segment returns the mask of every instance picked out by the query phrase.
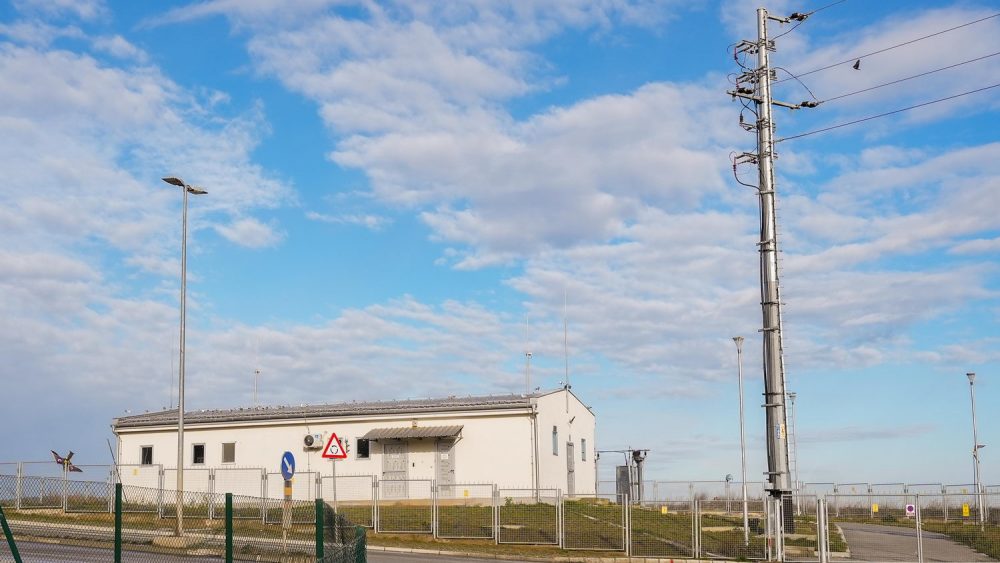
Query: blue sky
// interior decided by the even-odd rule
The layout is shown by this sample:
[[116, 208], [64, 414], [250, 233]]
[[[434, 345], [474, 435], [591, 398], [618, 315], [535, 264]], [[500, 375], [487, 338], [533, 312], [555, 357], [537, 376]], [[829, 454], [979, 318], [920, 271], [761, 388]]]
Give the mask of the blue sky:
[[[476, 3], [229, 0], [162, 3], [15, 0], [0, 5], [0, 158], [6, 179], [0, 193], [0, 339], [5, 431], [0, 460], [44, 459], [49, 449], [75, 450], [83, 463], [105, 463], [111, 417], [169, 406], [176, 371], [181, 195], [158, 179], [173, 174], [209, 190], [190, 205], [187, 401], [191, 409], [249, 405], [254, 368], [261, 369], [261, 403], [282, 404], [522, 391], [525, 346], [533, 353], [532, 386], [555, 387], [564, 379], [562, 314], [565, 298], [572, 388], [598, 413], [600, 448], [649, 447], [649, 475], [659, 479], [719, 478], [739, 472], [735, 334], [745, 335], [750, 475], [764, 472], [755, 194], [733, 180], [729, 154], [752, 149], [754, 140], [738, 126], [739, 105], [724, 95], [736, 67], [727, 46], [755, 34], [755, 3], [634, 0]], [[780, 144], [777, 165], [788, 388], [797, 392], [798, 456], [802, 481], [969, 481], [972, 471], [967, 371], [975, 371], [985, 481], [1000, 483], [998, 276], [1000, 245], [1000, 90], [995, 89]], [[982, 60], [803, 111], [775, 113], [779, 138], [1000, 83], [1000, 16], [885, 52], [801, 78], [819, 100], [984, 56]], [[991, 2], [848, 2], [825, 8], [779, 40], [772, 64], [798, 74], [992, 15], [998, 7]], [[776, 97], [798, 103], [811, 95], [793, 79], [776, 85]], [[827, 3], [779, 0], [767, 6], [774, 14], [809, 11]]]

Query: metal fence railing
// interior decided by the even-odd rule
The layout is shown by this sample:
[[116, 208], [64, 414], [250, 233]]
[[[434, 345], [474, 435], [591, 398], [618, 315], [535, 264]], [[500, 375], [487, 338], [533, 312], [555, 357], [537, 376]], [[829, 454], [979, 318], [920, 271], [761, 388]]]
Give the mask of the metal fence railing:
[[320, 492], [324, 498], [330, 502], [339, 513], [343, 513], [350, 518], [352, 522], [367, 528], [374, 528], [375, 514], [375, 498], [376, 478], [371, 475], [340, 475], [336, 476], [325, 476], [321, 478]]
[[503, 488], [497, 490], [496, 502], [497, 522], [497, 542], [503, 544], [561, 545], [561, 520], [560, 516], [561, 492], [557, 489], [519, 489]]
[[446, 486], [437, 485], [436, 490], [434, 519], [436, 536], [440, 538], [463, 539], [490, 539], [494, 538], [495, 522], [494, 506], [495, 496], [495, 487], [491, 484], [450, 484]]
[[434, 484], [432, 480], [420, 479], [401, 479], [399, 480], [378, 480], [376, 504], [376, 532], [407, 533], [434, 533]]
[[[74, 513], [33, 508], [5, 509], [0, 519], [11, 534], [0, 539], [0, 561], [14, 560], [14, 545], [22, 561], [54, 560], [136, 562], [178, 561], [179, 557], [197, 555], [199, 560], [254, 561], [365, 562], [366, 532], [322, 500], [285, 502], [277, 509], [289, 515], [294, 511], [313, 515], [307, 522], [295, 525], [290, 517], [282, 518], [280, 526], [268, 525], [259, 518], [244, 518], [247, 511], [259, 511], [264, 498], [229, 494], [166, 491], [174, 515], [180, 507], [183, 519], [164, 517], [157, 511], [163, 491], [112, 483], [112, 510]], [[62, 480], [69, 498], [84, 497], [108, 484], [98, 481]], [[205, 502], [222, 507], [218, 520], [200, 518]], [[134, 506], [145, 505], [147, 509], [125, 512], [128, 503]], [[29, 480], [52, 479], [32, 476]]]
[[[800, 493], [781, 499], [749, 499], [745, 528], [742, 499], [702, 498], [636, 503], [616, 494], [565, 497], [559, 489], [498, 488], [491, 484], [438, 484], [432, 480], [382, 480], [372, 475], [320, 476], [306, 472], [296, 475], [295, 488], [325, 500], [334, 521], [339, 517], [376, 532], [426, 534], [436, 538], [491, 540], [499, 544], [531, 544], [577, 550], [614, 552], [637, 558], [736, 560], [768, 560], [827, 563], [833, 558], [869, 561], [951, 562], [1000, 560], [1000, 493], [994, 486], [978, 492], [974, 486], [923, 484], [802, 484]], [[15, 465], [15, 474], [0, 474], [0, 503], [20, 535], [31, 535], [51, 524], [66, 540], [103, 542], [117, 512], [123, 519], [131, 551], [150, 549], [174, 533], [178, 501], [182, 502], [185, 530], [197, 539], [194, 548], [211, 557], [220, 546], [226, 525], [237, 531], [233, 541], [250, 555], [273, 549], [272, 540], [283, 536], [301, 550], [306, 529], [315, 529], [317, 518], [315, 499], [284, 500], [272, 485], [283, 480], [254, 469], [185, 473], [185, 483], [193, 487], [181, 495], [159, 484], [176, 479], [172, 469], [138, 467], [84, 468], [95, 480], [79, 481], [80, 475], [32, 475], [37, 466]], [[121, 486], [121, 499], [115, 495], [126, 475], [158, 484], [154, 487]], [[259, 487], [264, 494], [242, 496], [223, 489]], [[334, 531], [341, 543], [358, 534], [352, 531]]]
[[595, 551], [626, 551], [627, 527], [626, 523], [628, 502], [618, 504], [616, 495], [603, 496], [564, 496], [562, 501], [563, 549], [575, 549]]

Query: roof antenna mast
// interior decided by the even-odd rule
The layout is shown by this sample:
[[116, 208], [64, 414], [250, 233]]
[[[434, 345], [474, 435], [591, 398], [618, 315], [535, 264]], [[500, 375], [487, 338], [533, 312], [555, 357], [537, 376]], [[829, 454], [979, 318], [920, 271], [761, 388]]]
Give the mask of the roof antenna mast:
[[564, 365], [565, 371], [564, 388], [566, 391], [566, 412], [569, 412], [568, 408], [569, 402], [568, 397], [570, 388], [571, 388], [568, 364], [568, 323], [567, 316], [568, 290], [564, 287], [564, 306], [563, 310], [564, 338]]
[[525, 386], [526, 384], [525, 391], [527, 395], [531, 393], [530, 366], [532, 355], [529, 344], [529, 318], [526, 312], [525, 319]]

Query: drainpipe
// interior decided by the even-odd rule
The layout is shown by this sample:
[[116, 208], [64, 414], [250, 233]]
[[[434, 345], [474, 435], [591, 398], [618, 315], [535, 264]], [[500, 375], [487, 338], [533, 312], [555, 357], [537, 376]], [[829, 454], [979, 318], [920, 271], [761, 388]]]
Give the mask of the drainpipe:
[[531, 418], [532, 422], [533, 438], [533, 480], [533, 489], [537, 502], [538, 490], [540, 486], [539, 455], [538, 428], [537, 418], [538, 412], [537, 403], [533, 401], [531, 406], [532, 410]]

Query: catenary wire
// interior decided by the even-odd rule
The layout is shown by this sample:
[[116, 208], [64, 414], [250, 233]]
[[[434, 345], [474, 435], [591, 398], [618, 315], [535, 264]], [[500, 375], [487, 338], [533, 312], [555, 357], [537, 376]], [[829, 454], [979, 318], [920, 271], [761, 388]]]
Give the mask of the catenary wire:
[[775, 141], [777, 143], [808, 136], [852, 125], [922, 107], [941, 102], [999, 87], [1000, 83], [995, 84], [926, 102], [903, 108], [851, 121], [782, 138]]
[[[943, 30], [887, 47], [861, 55], [854, 56], [840, 62], [828, 65], [808, 71], [796, 74], [795, 76], [801, 77], [826, 70], [861, 59], [888, 51], [920, 41], [975, 24], [1000, 16], [1000, 11], [991, 15], [972, 21], [950, 28]], [[774, 81], [774, 83], [779, 83], [792, 79], [790, 78]]]
[[1000, 50], [983, 56], [924, 72], [911, 76], [888, 82], [863, 89], [838, 95], [818, 102], [819, 103], [826, 103], [835, 100], [863, 93], [884, 87], [925, 76], [942, 71], [958, 67], [967, 64], [980, 61], [995, 56], [1000, 55]]

